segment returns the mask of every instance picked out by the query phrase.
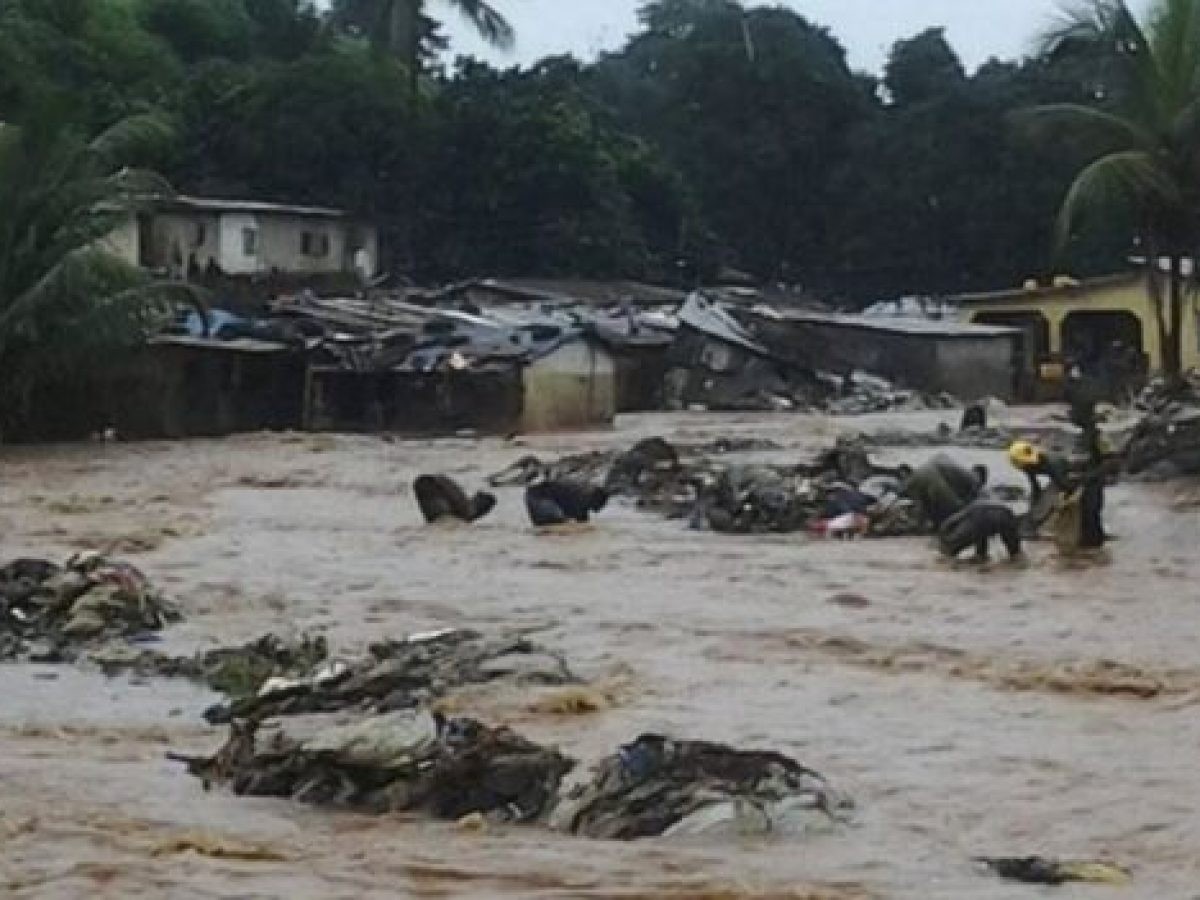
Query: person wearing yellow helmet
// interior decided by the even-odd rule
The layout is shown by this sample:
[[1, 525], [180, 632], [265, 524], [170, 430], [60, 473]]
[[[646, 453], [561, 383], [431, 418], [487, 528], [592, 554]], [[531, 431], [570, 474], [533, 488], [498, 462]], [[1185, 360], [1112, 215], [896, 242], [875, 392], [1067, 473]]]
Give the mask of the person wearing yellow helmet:
[[1055, 498], [1070, 491], [1072, 487], [1069, 461], [1064, 456], [1048, 452], [1028, 441], [1017, 440], [1008, 448], [1008, 458], [1013, 466], [1026, 475], [1030, 485], [1030, 500], [1029, 509], [1023, 518], [1023, 527], [1027, 535], [1035, 534], [1038, 529], [1049, 517], [1053, 511]]
[[1064, 455], [1048, 452], [1029, 442], [1018, 441], [1009, 446], [1008, 455], [1010, 462], [1029, 479], [1031, 493], [1029, 509], [1022, 520], [1027, 534], [1035, 533], [1064, 501], [1079, 500], [1079, 534], [1071, 536], [1073, 543], [1080, 548], [1093, 549], [1102, 547], [1107, 537], [1102, 522], [1104, 499], [1103, 490], [1106, 477], [1102, 461], [1097, 454], [1098, 438], [1094, 434], [1088, 438], [1093, 447], [1087, 462], [1076, 469]]

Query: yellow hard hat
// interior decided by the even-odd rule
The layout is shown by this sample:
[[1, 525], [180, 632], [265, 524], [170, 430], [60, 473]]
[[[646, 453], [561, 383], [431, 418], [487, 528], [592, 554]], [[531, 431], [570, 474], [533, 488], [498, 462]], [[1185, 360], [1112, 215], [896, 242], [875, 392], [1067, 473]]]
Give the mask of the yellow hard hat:
[[1027, 441], [1014, 441], [1008, 449], [1008, 457], [1013, 465], [1022, 469], [1028, 466], [1036, 465], [1040, 460], [1040, 453], [1034, 445]]

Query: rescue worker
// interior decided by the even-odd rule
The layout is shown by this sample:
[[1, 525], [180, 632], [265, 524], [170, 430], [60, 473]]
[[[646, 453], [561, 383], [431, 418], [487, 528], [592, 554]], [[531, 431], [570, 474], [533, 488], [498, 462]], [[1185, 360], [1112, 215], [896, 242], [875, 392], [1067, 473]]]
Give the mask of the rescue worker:
[[[1071, 533], [1060, 533], [1059, 544], [1065, 549], [1097, 549], [1103, 546], [1107, 538], [1103, 525], [1104, 488], [1111, 462], [1102, 447], [1097, 433], [1085, 433], [1085, 440], [1092, 445], [1087, 459], [1075, 468], [1063, 455], [1049, 453], [1028, 442], [1019, 441], [1010, 446], [1008, 456], [1013, 465], [1027, 476], [1031, 487], [1030, 509], [1026, 516], [1026, 525], [1034, 530], [1046, 521], [1057, 508], [1066, 512], [1078, 508], [1078, 520], [1065, 519]], [[1040, 480], [1043, 476], [1048, 480], [1045, 487]]]
[[968, 470], [946, 455], [939, 454], [913, 471], [904, 482], [902, 493], [913, 502], [918, 519], [928, 524], [936, 531], [952, 516], [962, 510], [978, 498], [988, 478], [987, 467], [977, 465]]
[[1016, 441], [1009, 447], [1008, 456], [1011, 464], [1025, 475], [1030, 485], [1030, 496], [1029, 509], [1024, 518], [1026, 535], [1031, 536], [1052, 515], [1057, 498], [1069, 494], [1072, 486], [1070, 464], [1064, 455], [1045, 452], [1028, 441]]
[[1008, 507], [999, 503], [988, 501], [976, 501], [947, 519], [943, 524], [938, 534], [940, 548], [947, 557], [954, 558], [969, 547], [975, 546], [975, 560], [981, 562], [989, 557], [988, 549], [991, 538], [999, 537], [1003, 543], [1010, 559], [1015, 560], [1021, 557], [1021, 544], [1018, 516]]
[[546, 481], [526, 487], [525, 498], [526, 509], [533, 525], [539, 527], [565, 524], [571, 522], [588, 523], [591, 512], [598, 512], [605, 507], [609, 498], [608, 491], [601, 487], [592, 487], [584, 483], [565, 479]]
[[421, 475], [414, 481], [413, 490], [423, 517], [430, 524], [450, 517], [465, 522], [473, 522], [482, 518], [496, 506], [495, 495], [481, 491], [470, 498], [454, 480], [444, 475]]

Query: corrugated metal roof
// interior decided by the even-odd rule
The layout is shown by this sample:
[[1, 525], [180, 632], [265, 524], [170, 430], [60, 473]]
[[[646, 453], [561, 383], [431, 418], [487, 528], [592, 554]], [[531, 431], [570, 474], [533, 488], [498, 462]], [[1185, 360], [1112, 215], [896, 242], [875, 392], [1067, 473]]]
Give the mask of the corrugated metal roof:
[[770, 352], [753, 338], [747, 330], [722, 307], [699, 292], [689, 295], [677, 315], [682, 324], [723, 341], [740, 346], [762, 356], [771, 356]]
[[188, 335], [160, 335], [150, 339], [148, 343], [153, 346], [175, 346], [196, 349], [249, 353], [279, 353], [288, 351], [289, 347], [283, 343], [246, 338], [225, 339], [197, 337]]
[[188, 210], [219, 213], [226, 212], [238, 212], [256, 214], [272, 214], [328, 218], [342, 218], [347, 214], [340, 209], [312, 206], [292, 205], [258, 201], [238, 201], [182, 195], [176, 195], [163, 202], [166, 208], [183, 208]]
[[893, 317], [870, 317], [842, 314], [820, 313], [804, 311], [777, 311], [771, 318], [787, 322], [805, 322], [876, 331], [885, 333], [955, 338], [1011, 336], [1020, 333], [1020, 329], [1002, 326], [970, 324], [947, 320]]

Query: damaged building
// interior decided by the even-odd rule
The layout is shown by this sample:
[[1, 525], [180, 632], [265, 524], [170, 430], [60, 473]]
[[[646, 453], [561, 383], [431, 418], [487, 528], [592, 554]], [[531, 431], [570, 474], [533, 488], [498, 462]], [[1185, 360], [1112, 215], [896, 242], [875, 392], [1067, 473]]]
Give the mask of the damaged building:
[[802, 310], [777, 310], [758, 307], [748, 315], [751, 333], [778, 358], [840, 376], [859, 371], [880, 377], [904, 388], [930, 394], [948, 393], [969, 400], [992, 396], [1011, 402], [1018, 394], [1018, 374], [1024, 366], [1021, 330], [1003, 325], [975, 325], [952, 321], [918, 318], [879, 318]]
[[128, 214], [105, 240], [106, 248], [130, 264], [165, 273], [178, 280], [201, 280], [207, 275], [254, 277], [273, 275], [316, 276], [351, 274], [367, 279], [375, 273], [379, 256], [377, 229], [339, 209], [241, 200], [230, 200], [178, 195], [150, 202], [142, 212]]
[[755, 338], [727, 307], [697, 291], [689, 296], [678, 312], [678, 331], [669, 353], [665, 389], [665, 406], [670, 409], [685, 409], [699, 406], [714, 410], [740, 410], [768, 408], [774, 405], [788, 409], [797, 401], [797, 395], [816, 385], [816, 374], [806, 364], [790, 362], [773, 353]]

